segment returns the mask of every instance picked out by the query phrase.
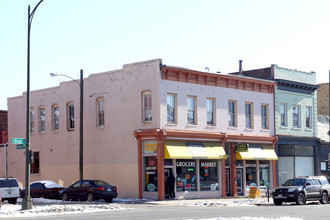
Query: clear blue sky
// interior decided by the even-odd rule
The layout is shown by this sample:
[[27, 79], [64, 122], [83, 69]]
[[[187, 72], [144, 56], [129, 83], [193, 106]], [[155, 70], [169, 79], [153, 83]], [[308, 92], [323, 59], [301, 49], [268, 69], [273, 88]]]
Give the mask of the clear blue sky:
[[[31, 34], [31, 90], [55, 86], [68, 78], [48, 76], [50, 72], [64, 74], [78, 79], [80, 69], [84, 69], [85, 78], [90, 74], [122, 68], [124, 64], [158, 58], [162, 58], [164, 64], [184, 67], [204, 71], [207, 66], [211, 72], [220, 71], [226, 73], [238, 71], [238, 60], [243, 59], [243, 70], [268, 67], [272, 64], [282, 67], [317, 73], [317, 83], [328, 83], [330, 64], [330, 0], [167, 0], [44, 0], [38, 8], [33, 19]], [[8, 0], [0, 2], [0, 19], [1, 23], [0, 42], [0, 109], [7, 110], [7, 98], [22, 95], [26, 90], [27, 55], [27, 11], [29, 3], [33, 9], [40, 0]]]

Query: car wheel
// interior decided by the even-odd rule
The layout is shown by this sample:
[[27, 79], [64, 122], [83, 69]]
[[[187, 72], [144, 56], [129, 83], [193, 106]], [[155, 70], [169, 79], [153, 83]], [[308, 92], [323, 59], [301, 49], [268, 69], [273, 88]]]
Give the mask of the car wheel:
[[296, 203], [297, 205], [301, 205], [305, 204], [306, 201], [305, 196], [303, 193], [299, 193], [298, 197], [297, 198]]
[[320, 202], [321, 204], [325, 204], [328, 203], [328, 196], [326, 192], [323, 192], [322, 195]]
[[12, 198], [14, 199], [8, 199], [8, 203], [11, 204], [15, 205], [17, 202], [17, 198]]
[[87, 196], [87, 201], [90, 202], [94, 201], [95, 199], [93, 194], [91, 193], [90, 192]]
[[273, 199], [275, 205], [281, 205], [282, 203], [283, 202], [275, 199]]
[[105, 202], [110, 203], [114, 200], [112, 198], [110, 199], [105, 199]]
[[68, 201], [69, 199], [69, 197], [67, 193], [63, 193], [62, 197], [62, 201]]

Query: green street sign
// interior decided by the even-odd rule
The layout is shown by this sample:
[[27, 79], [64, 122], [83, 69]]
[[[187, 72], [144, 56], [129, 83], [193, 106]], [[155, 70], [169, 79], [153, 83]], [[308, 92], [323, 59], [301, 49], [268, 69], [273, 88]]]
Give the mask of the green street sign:
[[25, 142], [25, 139], [17, 138], [12, 138], [12, 139], [11, 143], [14, 144], [25, 144], [26, 140]]
[[26, 149], [26, 145], [24, 144], [18, 144], [17, 146], [16, 144], [17, 150], [22, 149]]

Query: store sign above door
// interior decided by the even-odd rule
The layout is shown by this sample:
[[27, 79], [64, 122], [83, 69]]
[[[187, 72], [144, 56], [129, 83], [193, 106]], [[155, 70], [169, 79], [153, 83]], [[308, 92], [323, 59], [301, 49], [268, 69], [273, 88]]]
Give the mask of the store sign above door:
[[245, 144], [241, 143], [243, 144], [237, 144], [235, 145], [236, 147], [236, 151], [235, 149], [236, 154], [238, 152], [248, 152], [248, 148], [249, 144]]

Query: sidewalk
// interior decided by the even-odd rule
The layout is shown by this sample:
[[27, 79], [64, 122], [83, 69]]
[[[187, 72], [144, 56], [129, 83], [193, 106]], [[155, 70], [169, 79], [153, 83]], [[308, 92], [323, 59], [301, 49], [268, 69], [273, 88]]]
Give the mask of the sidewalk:
[[269, 201], [267, 197], [248, 198], [246, 197], [223, 197], [225, 198], [197, 199], [172, 199], [174, 200], [169, 199], [158, 201], [152, 201], [146, 202], [150, 204], [168, 205], [172, 205], [195, 204], [208, 206], [213, 205], [224, 205], [222, 206], [231, 205], [238, 205], [236, 206], [243, 205], [273, 205], [273, 200], [270, 196]]

